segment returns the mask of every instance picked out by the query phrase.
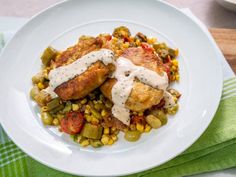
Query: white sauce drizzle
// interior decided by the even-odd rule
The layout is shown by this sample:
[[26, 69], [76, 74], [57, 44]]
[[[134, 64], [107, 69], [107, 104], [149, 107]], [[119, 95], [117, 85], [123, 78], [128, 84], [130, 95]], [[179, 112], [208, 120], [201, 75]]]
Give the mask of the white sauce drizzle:
[[52, 98], [59, 97], [53, 90], [60, 85], [81, 74], [87, 70], [89, 66], [98, 61], [102, 61], [106, 65], [112, 63], [116, 65], [116, 71], [114, 72], [112, 77], [116, 78], [117, 80], [116, 84], [112, 87], [112, 100], [114, 104], [112, 108], [112, 113], [114, 117], [115, 117], [128, 126], [130, 123], [130, 110], [125, 107], [125, 104], [132, 90], [133, 84], [135, 78], [139, 79], [143, 83], [149, 85], [155, 88], [164, 90], [165, 107], [167, 108], [176, 105], [172, 95], [168, 92], [166, 90], [168, 86], [168, 77], [165, 71], [161, 75], [153, 71], [141, 66], [134, 65], [130, 60], [123, 57], [119, 57], [115, 63], [114, 59], [114, 55], [113, 51], [106, 49], [100, 49], [102, 50], [90, 52], [89, 54], [85, 55], [79, 59], [68, 65], [59, 67], [54, 69], [50, 71], [49, 76], [49, 87], [43, 90], [49, 94]]
[[[113, 76], [117, 79], [117, 83], [113, 86], [112, 91], [112, 100], [114, 104], [112, 108], [112, 112], [115, 117], [124, 123], [124, 124], [129, 125], [130, 121], [130, 112], [126, 107], [125, 109], [125, 104], [131, 92], [133, 85], [134, 80], [135, 78], [139, 79], [142, 83], [152, 86], [154, 88], [161, 89], [165, 91], [168, 86], [168, 77], [165, 71], [160, 75], [157, 73], [144, 67], [140, 66], [134, 65], [130, 60], [123, 57], [119, 57], [116, 62], [116, 70]], [[165, 97], [163, 98], [169, 99], [171, 95], [167, 94], [169, 97]]]
[[53, 98], [57, 97], [56, 92], [55, 94], [54, 89], [60, 85], [81, 74], [87, 70], [89, 66], [98, 61], [102, 61], [106, 66], [110, 63], [111, 63], [115, 64], [113, 51], [106, 49], [100, 49], [102, 50], [90, 52], [79, 59], [68, 65], [62, 66], [54, 69], [50, 71], [49, 76], [49, 80], [50, 80], [48, 88], [44, 89], [44, 91], [51, 95], [52, 99]]

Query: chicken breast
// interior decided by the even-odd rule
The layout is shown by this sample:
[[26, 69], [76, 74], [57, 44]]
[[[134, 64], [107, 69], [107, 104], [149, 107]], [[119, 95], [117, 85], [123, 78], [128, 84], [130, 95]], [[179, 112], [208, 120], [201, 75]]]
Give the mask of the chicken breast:
[[55, 60], [52, 64], [53, 68], [56, 68], [63, 65], [71, 63], [77, 59], [82, 57], [90, 52], [101, 49], [102, 45], [103, 45], [103, 41], [101, 37], [95, 37], [97, 38], [91, 37], [81, 37], [76, 45], [73, 46], [68, 48], [57, 56]]
[[[161, 100], [163, 97], [164, 92], [163, 90], [155, 89], [152, 87], [144, 84], [136, 80], [134, 83], [132, 90], [125, 104], [126, 108], [127, 108], [133, 111], [143, 111], [155, 105], [159, 104]], [[128, 48], [121, 56], [126, 58], [130, 60], [136, 65], [145, 67], [158, 73], [161, 73], [163, 70], [163, 65], [161, 60], [154, 52], [150, 51], [146, 51], [145, 49], [141, 48]], [[100, 88], [101, 92], [108, 98], [112, 101], [112, 88], [115, 84], [117, 82], [116, 79], [108, 79]]]
[[[104, 65], [101, 61], [97, 61], [97, 62], [91, 65], [86, 71], [70, 80], [56, 87], [54, 91], [61, 99], [66, 100], [79, 99], [84, 97], [92, 91], [101, 85], [107, 78], [110, 73], [114, 70], [114, 66], [110, 64], [106, 65]], [[58, 56], [53, 64], [56, 68], [63, 65], [67, 65], [78, 59], [83, 56], [93, 51], [101, 49], [103, 43], [102, 39], [98, 37], [96, 38], [91, 37], [87, 38], [81, 38], [78, 43], [78, 44], [74, 46], [69, 48]]]

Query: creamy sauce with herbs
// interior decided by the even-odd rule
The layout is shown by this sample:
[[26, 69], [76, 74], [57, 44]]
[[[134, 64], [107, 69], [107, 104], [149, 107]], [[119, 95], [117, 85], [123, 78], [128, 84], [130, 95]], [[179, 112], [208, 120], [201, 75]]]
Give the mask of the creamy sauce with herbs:
[[165, 103], [164, 107], [167, 108], [174, 106], [176, 104], [174, 98], [171, 94], [172, 93], [167, 92], [169, 91], [164, 91], [164, 97]]
[[135, 78], [139, 79], [143, 83], [152, 86], [153, 88], [160, 89], [164, 90], [165, 108], [175, 105], [175, 102], [172, 95], [168, 92], [166, 90], [168, 86], [168, 77], [166, 72], [159, 74], [155, 72], [144, 67], [135, 65], [128, 58], [120, 57], [114, 62], [114, 54], [111, 50], [105, 49], [100, 49], [102, 50], [90, 52], [89, 54], [85, 55], [79, 59], [68, 65], [59, 67], [50, 71], [49, 76], [49, 87], [43, 90], [51, 95], [52, 99], [58, 96], [53, 90], [60, 85], [81, 74], [87, 70], [89, 66], [98, 61], [100, 61], [107, 65], [110, 63], [116, 65], [116, 71], [114, 72], [112, 77], [116, 78], [117, 80], [116, 84], [112, 87], [112, 100], [114, 104], [112, 108], [112, 113], [114, 117], [115, 117], [128, 126], [130, 123], [130, 110], [125, 107], [125, 104], [132, 90]]
[[70, 64], [56, 68], [50, 71], [49, 76], [49, 81], [50, 79], [49, 85], [50, 86], [43, 91], [45, 91], [53, 97], [53, 98], [58, 96], [56, 94], [54, 91], [55, 88], [64, 83], [70, 80], [86, 71], [90, 65], [91, 66], [94, 63], [98, 61], [100, 61], [107, 65], [110, 63], [113, 63], [114, 65], [114, 55], [113, 51], [106, 49], [102, 49], [100, 50], [91, 52]]
[[160, 75], [157, 73], [144, 67], [140, 66], [134, 65], [130, 60], [123, 57], [121, 57], [117, 59], [116, 64], [116, 70], [113, 76], [117, 79], [117, 83], [113, 86], [112, 91], [112, 100], [114, 104], [112, 108], [112, 112], [115, 117], [124, 123], [124, 124], [129, 125], [130, 121], [130, 113], [129, 109], [125, 108], [125, 104], [131, 92], [133, 85], [134, 80], [135, 78], [139, 79], [142, 83], [152, 86], [154, 88], [165, 90], [168, 86], [168, 77], [166, 73], [167, 72], [164, 72]]

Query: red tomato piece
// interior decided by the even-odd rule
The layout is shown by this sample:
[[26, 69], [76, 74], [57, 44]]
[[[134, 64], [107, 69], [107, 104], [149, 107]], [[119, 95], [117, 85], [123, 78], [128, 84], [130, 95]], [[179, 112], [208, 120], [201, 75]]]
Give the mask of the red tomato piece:
[[138, 124], [136, 123], [143, 124], [143, 126], [146, 122], [145, 117], [143, 116], [133, 116], [131, 119], [131, 124]]
[[85, 121], [84, 118], [83, 114], [79, 112], [77, 112], [73, 111], [75, 112], [70, 112], [66, 114], [65, 119], [64, 117], [61, 121], [61, 128], [63, 132], [70, 134], [76, 134], [80, 132], [83, 126]]
[[141, 45], [142, 48], [146, 51], [150, 52], [154, 52], [154, 50], [149, 44], [142, 42]]

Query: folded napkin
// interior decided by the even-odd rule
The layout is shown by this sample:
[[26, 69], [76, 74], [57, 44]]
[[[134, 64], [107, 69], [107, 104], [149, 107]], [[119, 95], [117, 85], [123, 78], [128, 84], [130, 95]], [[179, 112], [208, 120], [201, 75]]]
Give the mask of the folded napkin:
[[[158, 167], [137, 174], [129, 175], [131, 177], [139, 177], [143, 176], [150, 177], [175, 177], [191, 175], [206, 172], [224, 169], [236, 166], [236, 93], [236, 77], [230, 77], [232, 78], [225, 79], [222, 96], [219, 107], [211, 124], [201, 137], [188, 149], [183, 153], [174, 159]], [[54, 170], [32, 159], [19, 149], [8, 137], [4, 131], [0, 127], [0, 176], [5, 177], [73, 177], [74, 175], [67, 174]], [[0, 33], [0, 51], [4, 44], [4, 36]]]

